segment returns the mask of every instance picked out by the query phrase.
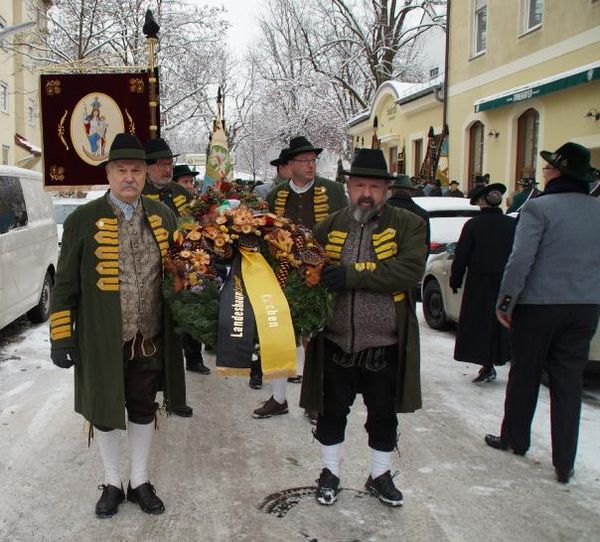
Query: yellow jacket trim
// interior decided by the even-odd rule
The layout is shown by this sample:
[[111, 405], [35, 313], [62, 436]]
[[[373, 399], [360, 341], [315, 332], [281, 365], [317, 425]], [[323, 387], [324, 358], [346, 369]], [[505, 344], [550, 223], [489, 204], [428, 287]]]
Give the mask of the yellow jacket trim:
[[160, 200], [160, 196], [157, 194], [144, 194], [144, 196], [149, 198], [155, 201], [159, 201]]
[[56, 320], [64, 318], [68, 318], [70, 319], [71, 314], [71, 310], [63, 310], [51, 314], [50, 318], [50, 322], [51, 324]]
[[101, 230], [95, 234], [94, 238], [99, 244], [118, 245], [118, 232], [114, 232], [104, 231]]
[[169, 232], [166, 229], [162, 228], [157, 228], [152, 231], [154, 231], [154, 235], [158, 243], [159, 242], [160, 243], [164, 241], [168, 241], [169, 236]]
[[50, 334], [52, 340], [55, 341], [57, 340], [71, 337], [71, 331], [69, 327], [69, 331], [64, 331], [60, 333], [56, 333], [53, 329]]
[[348, 234], [347, 232], [344, 232], [336, 230], [332, 230], [332, 231], [328, 233], [328, 240], [331, 242], [336, 242], [343, 244], [347, 238]]
[[95, 224], [98, 229], [101, 230], [116, 232], [118, 231], [117, 219], [113, 218], [101, 218], [97, 220]]
[[388, 228], [382, 232], [378, 234], [373, 234], [372, 237], [373, 242], [373, 246], [377, 246], [382, 243], [388, 240], [395, 238], [396, 234], [396, 230], [392, 228]]
[[401, 292], [393, 294], [393, 298], [394, 302], [399, 302], [403, 301], [406, 297], [406, 293], [404, 292]]
[[95, 255], [98, 259], [111, 260], [118, 260], [119, 256], [119, 246], [100, 246], [95, 250]]
[[97, 272], [101, 275], [119, 275], [119, 261], [100, 261], [95, 268]]
[[372, 271], [376, 269], [376, 263], [372, 262], [358, 262], [354, 264], [355, 269], [358, 271], [362, 271], [366, 270], [368, 271]]
[[70, 327], [71, 321], [70, 316], [67, 316], [63, 318], [59, 318], [55, 320], [50, 322], [50, 326], [53, 328], [60, 326], [69, 325]]
[[395, 254], [397, 251], [397, 243], [393, 242], [386, 242], [374, 248], [376, 254], [380, 254], [389, 250], [393, 250]]
[[385, 252], [379, 253], [377, 255], [378, 260], [384, 260], [390, 258], [396, 254], [397, 252], [394, 248], [389, 250]]
[[[152, 228], [154, 229], [161, 225], [162, 225], [162, 219], [163, 218], [158, 215], [152, 215], [148, 218]], [[157, 198], [158, 200], [158, 195]]]
[[342, 245], [332, 244], [327, 244], [325, 245], [325, 249], [329, 254], [329, 252], [333, 252], [339, 254], [340, 254], [343, 248], [343, 246]]
[[101, 277], [96, 283], [98, 288], [103, 291], [119, 291], [119, 277]]
[[71, 331], [71, 326], [69, 325], [62, 325], [64, 326], [59, 326], [55, 327], [52, 329], [52, 333], [56, 334], [59, 333], [70, 333]]

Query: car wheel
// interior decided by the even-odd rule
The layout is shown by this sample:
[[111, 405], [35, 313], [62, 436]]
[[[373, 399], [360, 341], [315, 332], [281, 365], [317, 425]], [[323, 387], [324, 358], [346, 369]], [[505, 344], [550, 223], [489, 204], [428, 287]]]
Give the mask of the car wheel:
[[39, 301], [37, 305], [34, 308], [27, 312], [27, 316], [32, 323], [42, 323], [49, 319], [50, 311], [50, 299], [53, 283], [50, 274], [46, 272]]
[[434, 279], [427, 282], [423, 290], [423, 309], [425, 320], [430, 327], [437, 330], [444, 330], [451, 327], [451, 322], [447, 317], [445, 312], [443, 296], [438, 282]]

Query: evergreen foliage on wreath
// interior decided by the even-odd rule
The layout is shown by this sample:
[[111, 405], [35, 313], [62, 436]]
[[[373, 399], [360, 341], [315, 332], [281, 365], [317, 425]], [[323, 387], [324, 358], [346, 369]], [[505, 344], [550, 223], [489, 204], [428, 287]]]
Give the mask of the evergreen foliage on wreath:
[[227, 195], [238, 195], [241, 203], [236, 209], [228, 208], [228, 199], [220, 191], [210, 189], [190, 204], [190, 215], [182, 218], [167, 257], [167, 270], [171, 273], [165, 284], [164, 294], [179, 330], [186, 332], [210, 347], [215, 347], [217, 337], [219, 292], [223, 280], [218, 271], [219, 265], [231, 262], [239, 247], [260, 251], [274, 271], [288, 302], [295, 332], [298, 337], [306, 337], [321, 329], [330, 313], [332, 296], [320, 283], [321, 270], [328, 260], [323, 248], [315, 241], [310, 231], [265, 210], [266, 204], [255, 196], [246, 193], [236, 194], [229, 191]]

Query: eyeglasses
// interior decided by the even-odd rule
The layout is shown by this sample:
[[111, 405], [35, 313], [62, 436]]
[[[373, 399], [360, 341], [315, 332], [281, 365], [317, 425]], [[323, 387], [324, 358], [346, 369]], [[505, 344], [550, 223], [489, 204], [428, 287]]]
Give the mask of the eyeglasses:
[[172, 161], [169, 162], [165, 161], [161, 162], [157, 161], [156, 164], [157, 167], [164, 169], [169, 169], [174, 167], [174, 162]]
[[549, 170], [556, 169], [552, 166], [543, 166], [542, 169], [545, 170]]
[[304, 165], [311, 164], [316, 164], [316, 163], [318, 160], [318, 158], [315, 158], [311, 159], [290, 159], [293, 161], [298, 162]]

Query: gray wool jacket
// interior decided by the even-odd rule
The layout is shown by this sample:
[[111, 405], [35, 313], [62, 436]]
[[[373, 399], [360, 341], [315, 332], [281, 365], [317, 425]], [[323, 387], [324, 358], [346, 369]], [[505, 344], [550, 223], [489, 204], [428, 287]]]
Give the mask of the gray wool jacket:
[[505, 269], [497, 304], [502, 311], [511, 313], [516, 304], [600, 304], [600, 244], [596, 241], [600, 227], [600, 200], [585, 194], [569, 192], [545, 195], [528, 201], [521, 211], [512, 251]]

